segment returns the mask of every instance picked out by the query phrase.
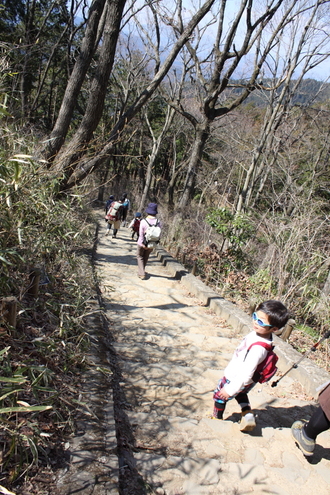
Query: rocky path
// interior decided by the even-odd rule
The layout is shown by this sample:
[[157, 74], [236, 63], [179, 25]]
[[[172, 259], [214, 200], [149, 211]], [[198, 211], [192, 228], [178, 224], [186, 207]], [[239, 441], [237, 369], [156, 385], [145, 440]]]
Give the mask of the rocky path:
[[239, 427], [239, 409], [235, 401], [229, 402], [223, 422], [211, 419], [213, 389], [233, 351], [242, 337], [183, 288], [179, 281], [173, 279], [153, 254], [147, 267], [149, 278], [143, 281], [138, 278], [135, 254], [136, 243], [131, 240], [129, 228], [121, 228], [117, 240], [105, 235], [105, 226], [100, 222], [96, 264], [106, 317], [109, 324], [109, 351], [105, 357], [116, 371], [112, 389], [106, 392], [103, 398], [107, 412], [103, 412], [99, 434], [100, 448], [92, 453], [86, 442], [85, 448], [89, 462], [82, 462], [82, 455], [72, 448], [73, 460], [76, 464], [76, 473], [68, 473], [61, 480], [61, 493], [134, 495], [152, 493], [162, 495], [241, 495], [245, 494], [308, 495], [314, 493], [325, 495], [330, 493], [330, 431], [319, 435], [314, 457], [305, 458], [291, 437], [290, 426], [297, 419], [310, 417], [314, 402], [308, 400], [299, 383], [288, 376], [282, 380], [277, 388], [271, 388], [269, 384], [258, 385], [248, 394], [257, 417], [257, 427], [252, 433], [241, 433]]

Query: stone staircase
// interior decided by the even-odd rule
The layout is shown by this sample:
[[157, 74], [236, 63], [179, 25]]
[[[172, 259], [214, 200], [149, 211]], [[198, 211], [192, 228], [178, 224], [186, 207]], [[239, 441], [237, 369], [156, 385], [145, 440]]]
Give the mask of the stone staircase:
[[[258, 495], [309, 495], [313, 493], [328, 495], [330, 491], [330, 432], [325, 432], [319, 436], [314, 456], [306, 459], [291, 437], [290, 427], [295, 420], [310, 417], [315, 403], [304, 391], [300, 383], [287, 375], [275, 389], [270, 384], [256, 385], [249, 395], [257, 418], [257, 428], [251, 433], [242, 433], [239, 428], [239, 408], [236, 401], [229, 401], [223, 421], [211, 419], [212, 405], [212, 392], [226, 365], [242, 336], [189, 292], [179, 281], [174, 279], [153, 254], [147, 268], [150, 275], [147, 281], [138, 279], [135, 255], [135, 242], [131, 241], [129, 230], [121, 228], [115, 240], [105, 236], [105, 229], [100, 231], [96, 262], [106, 317], [109, 324], [111, 353], [115, 356], [117, 373], [117, 400], [114, 394], [115, 425], [105, 425], [105, 430], [116, 426], [119, 458], [118, 488], [102, 489], [94, 484], [93, 491], [78, 491], [77, 493], [134, 495], [152, 493], [160, 495], [241, 495], [251, 493]], [[138, 484], [135, 488], [124, 480], [134, 471]], [[122, 448], [130, 455], [120, 455]], [[129, 428], [126, 432], [123, 423]]]
[[[236, 402], [229, 403], [225, 421], [211, 420], [212, 400], [211, 388], [215, 386], [223, 368], [230, 357], [239, 339], [230, 336], [232, 329], [219, 328], [211, 315], [205, 315], [205, 308], [194, 307], [190, 299], [193, 324], [190, 328], [185, 323], [190, 320], [188, 308], [183, 316], [162, 317], [162, 325], [157, 324], [158, 329], [140, 325], [134, 329], [120, 327], [114, 333], [115, 340], [114, 347], [118, 356], [123, 378], [122, 386], [127, 400], [127, 414], [134, 433], [134, 456], [137, 470], [155, 493], [164, 493], [168, 495], [236, 494], [246, 493], [290, 495], [311, 493], [312, 488], [318, 485], [318, 493], [329, 493], [330, 472], [324, 471], [323, 476], [312, 469], [291, 438], [290, 427], [294, 420], [311, 415], [310, 403], [290, 395], [290, 390], [299, 390], [299, 386], [290, 379], [283, 379], [281, 390], [273, 391], [269, 385], [258, 386], [249, 394], [258, 419], [257, 429], [248, 435], [239, 431], [239, 409]], [[323, 439], [325, 445], [329, 439], [330, 435], [326, 432]], [[172, 317], [177, 318], [177, 324], [173, 326]]]

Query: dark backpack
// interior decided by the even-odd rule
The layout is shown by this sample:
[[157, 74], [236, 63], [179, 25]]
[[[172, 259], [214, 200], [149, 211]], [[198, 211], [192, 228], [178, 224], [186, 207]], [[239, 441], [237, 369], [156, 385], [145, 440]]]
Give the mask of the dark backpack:
[[247, 353], [248, 353], [252, 346], [256, 345], [260, 345], [266, 349], [267, 349], [268, 353], [265, 359], [258, 365], [252, 378], [255, 383], [259, 382], [260, 383], [264, 383], [270, 380], [274, 376], [277, 371], [276, 364], [278, 360], [278, 357], [273, 350], [275, 346], [271, 344], [267, 344], [263, 342], [255, 342], [248, 348]]
[[108, 209], [109, 211], [110, 206], [114, 201], [115, 200], [107, 200], [105, 207], [105, 211], [107, 215]]

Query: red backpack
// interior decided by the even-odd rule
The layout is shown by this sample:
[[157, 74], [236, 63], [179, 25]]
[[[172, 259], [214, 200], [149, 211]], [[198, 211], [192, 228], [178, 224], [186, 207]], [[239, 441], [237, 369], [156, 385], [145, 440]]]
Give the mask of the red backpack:
[[139, 233], [140, 223], [140, 218], [135, 218], [133, 223], [132, 228], [134, 232]]
[[260, 345], [266, 349], [267, 349], [268, 353], [265, 359], [258, 365], [252, 378], [254, 382], [264, 383], [270, 380], [274, 376], [277, 371], [277, 367], [276, 364], [278, 360], [278, 357], [273, 350], [274, 349], [274, 345], [261, 342], [255, 342], [248, 348], [247, 353], [248, 353], [252, 346], [256, 345]]

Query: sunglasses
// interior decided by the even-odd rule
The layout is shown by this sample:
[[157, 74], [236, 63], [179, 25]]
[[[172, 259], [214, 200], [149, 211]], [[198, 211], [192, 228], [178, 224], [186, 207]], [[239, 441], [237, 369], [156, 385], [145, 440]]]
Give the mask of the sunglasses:
[[273, 325], [268, 324], [264, 323], [261, 319], [259, 319], [255, 311], [252, 316], [253, 320], [261, 327], [273, 327]]

